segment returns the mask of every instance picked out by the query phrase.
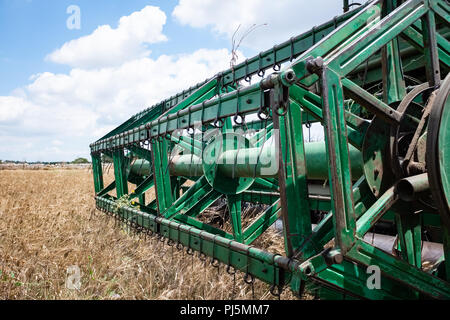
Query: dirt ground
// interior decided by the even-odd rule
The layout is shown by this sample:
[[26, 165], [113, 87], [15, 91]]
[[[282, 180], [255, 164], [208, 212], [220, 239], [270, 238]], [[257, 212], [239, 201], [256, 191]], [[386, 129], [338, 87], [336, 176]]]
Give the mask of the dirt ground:
[[[114, 220], [95, 209], [92, 175], [88, 169], [67, 170], [58, 169], [54, 170], [0, 170], [0, 299], [253, 299], [252, 288], [243, 282], [243, 274], [237, 273], [235, 279], [226, 273], [224, 265], [218, 270], [200, 261], [197, 257], [193, 258], [155, 241], [127, 233], [123, 227], [115, 226]], [[256, 280], [254, 286], [254, 299], [274, 299], [269, 290], [269, 285]], [[268, 249], [279, 244], [273, 243], [272, 236], [259, 243]], [[290, 290], [284, 290], [281, 299], [295, 299]]]

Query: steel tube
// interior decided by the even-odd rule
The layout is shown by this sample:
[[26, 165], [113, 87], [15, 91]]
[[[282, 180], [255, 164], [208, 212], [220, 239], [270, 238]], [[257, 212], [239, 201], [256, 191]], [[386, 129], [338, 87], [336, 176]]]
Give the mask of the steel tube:
[[[277, 177], [278, 173], [276, 158], [276, 151], [274, 143], [267, 143], [261, 148], [251, 148], [236, 150], [228, 150], [224, 152], [217, 158], [218, 166], [218, 170], [224, 175], [230, 177]], [[307, 174], [307, 178], [311, 180], [324, 180], [328, 179], [328, 164], [325, 142], [319, 142], [305, 143], [305, 150]], [[202, 159], [196, 155], [188, 154], [183, 155], [178, 155], [171, 158], [169, 166], [171, 175], [178, 176], [198, 176], [203, 175]], [[357, 180], [363, 173], [363, 163], [361, 154], [359, 150], [350, 145], [350, 158], [352, 169], [352, 176], [353, 180]], [[137, 160], [131, 167], [131, 172], [138, 175], [148, 176], [151, 169], [148, 162], [144, 160]]]
[[[390, 254], [395, 253], [397, 238], [394, 236], [368, 232], [364, 236], [364, 241]], [[440, 243], [426, 241], [422, 241], [422, 260], [432, 263], [436, 263], [440, 259], [444, 253], [443, 249], [443, 245]], [[284, 233], [283, 224], [281, 218], [274, 223], [274, 227], [281, 236]], [[312, 224], [312, 231], [316, 228], [317, 224]]]
[[429, 190], [429, 182], [427, 173], [421, 174], [405, 178], [399, 181], [396, 186], [396, 192], [402, 200], [407, 201], [412, 201], [416, 198], [419, 193]]

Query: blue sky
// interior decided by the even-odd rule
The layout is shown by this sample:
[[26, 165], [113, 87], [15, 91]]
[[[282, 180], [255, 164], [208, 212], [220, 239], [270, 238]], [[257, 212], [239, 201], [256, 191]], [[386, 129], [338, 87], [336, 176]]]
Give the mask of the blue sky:
[[[249, 0], [245, 1], [193, 0], [148, 1], [140, 0], [0, 0], [0, 143], [0, 159], [36, 161], [69, 161], [80, 156], [89, 157], [89, 144], [137, 112], [226, 68], [230, 60], [231, 35], [240, 23], [242, 32], [253, 24], [267, 24], [254, 32], [244, 40], [239, 53], [240, 58], [248, 57], [341, 14], [342, 0], [317, 0], [313, 2], [304, 0]], [[65, 12], [71, 4], [80, 7], [81, 29], [67, 29], [66, 22], [70, 15]]]

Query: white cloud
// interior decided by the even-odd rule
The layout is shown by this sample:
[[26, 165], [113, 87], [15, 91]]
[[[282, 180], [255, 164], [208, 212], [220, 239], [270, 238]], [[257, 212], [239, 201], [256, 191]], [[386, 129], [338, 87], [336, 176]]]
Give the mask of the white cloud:
[[[90, 144], [138, 112], [229, 67], [231, 55], [227, 49], [200, 49], [190, 53], [174, 55], [162, 55], [157, 58], [150, 57], [148, 45], [154, 43], [167, 40], [166, 36], [162, 33], [166, 18], [165, 14], [157, 7], [148, 6], [141, 10], [121, 18], [116, 30], [107, 25], [101, 26], [89, 35], [67, 42], [59, 49], [48, 55], [47, 59], [71, 66], [70, 72], [57, 74], [49, 72], [38, 73], [30, 76], [28, 85], [16, 89], [8, 96], [0, 96], [0, 159], [13, 159], [33, 161], [68, 161], [80, 156], [88, 157]], [[241, 59], [243, 54], [239, 52]]]
[[59, 140], [56, 139], [52, 141], [52, 144], [56, 146], [60, 146], [63, 145], [63, 142]]
[[172, 13], [173, 17], [183, 25], [188, 25], [195, 28], [211, 28], [214, 33], [231, 38], [237, 27], [241, 25], [239, 34], [242, 35], [252, 24], [261, 25], [267, 23], [267, 26], [260, 27], [247, 36], [241, 45], [257, 50], [265, 50], [270, 48], [274, 45], [285, 41], [292, 37], [308, 30], [342, 13], [342, 0], [317, 0], [313, 1], [303, 0], [248, 0], [244, 1], [238, 0], [217, 1], [213, 0], [180, 0]]
[[8, 96], [0, 96], [0, 125], [3, 123], [16, 121], [23, 113], [27, 106], [27, 101], [26, 101], [20, 97]]
[[150, 51], [147, 45], [159, 42], [166, 41], [167, 37], [161, 32], [166, 22], [166, 16], [164, 12], [157, 7], [151, 6], [146, 6], [145, 8], [128, 16], [120, 17], [118, 27], [114, 29], [109, 25], [105, 25], [99, 26], [92, 34], [65, 43], [62, 47], [49, 54], [46, 59], [56, 63], [69, 65], [73, 67], [90, 68], [96, 68], [108, 66], [115, 66], [120, 64], [126, 60], [141, 58], [149, 55]]
[[31, 98], [39, 104], [54, 105], [63, 103], [64, 105], [79, 108], [83, 106], [101, 115], [104, 122], [109, 123], [128, 117], [132, 114], [196, 83], [202, 81], [227, 67], [230, 59], [230, 55], [227, 49], [214, 50], [200, 49], [190, 54], [176, 55], [163, 55], [155, 59], [143, 58], [126, 61], [118, 66], [99, 69], [72, 69], [69, 74], [60, 74], [44, 73], [40, 75], [26, 88]]
[[[15, 137], [16, 145], [9, 143], [4, 139], [0, 139], [0, 159], [39, 160], [44, 161], [71, 160], [78, 156], [88, 156], [89, 144], [97, 139], [136, 113], [194, 84], [207, 79], [228, 66], [231, 56], [227, 49], [213, 50], [201, 49], [189, 54], [177, 55], [163, 55], [154, 60], [148, 57], [126, 61], [117, 66], [99, 69], [72, 69], [69, 74], [55, 74], [47, 72], [33, 76], [30, 84], [15, 91], [13, 96], [0, 97], [0, 137]], [[31, 142], [31, 147], [24, 148], [25, 142]]]

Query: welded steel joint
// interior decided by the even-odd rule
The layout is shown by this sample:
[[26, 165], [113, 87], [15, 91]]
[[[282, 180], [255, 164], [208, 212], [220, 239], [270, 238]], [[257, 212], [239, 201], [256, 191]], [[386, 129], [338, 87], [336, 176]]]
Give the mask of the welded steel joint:
[[295, 73], [292, 69], [288, 69], [280, 73], [276, 72], [271, 74], [260, 82], [260, 88], [263, 90], [273, 89], [274, 88], [278, 85], [283, 85], [288, 87], [292, 85], [298, 80]]
[[344, 257], [342, 253], [339, 249], [328, 248], [323, 251], [317, 255], [312, 257], [304, 262], [300, 264], [299, 269], [303, 276], [307, 277], [311, 277], [324, 270], [328, 267], [335, 264], [340, 264], [344, 261]]
[[298, 80], [295, 73], [292, 69], [288, 69], [280, 73], [275, 73], [271, 75], [266, 79], [262, 81], [261, 86], [262, 89], [270, 89], [270, 104], [275, 113], [280, 116], [284, 116], [287, 112], [288, 105], [289, 99], [289, 87], [291, 86]]

